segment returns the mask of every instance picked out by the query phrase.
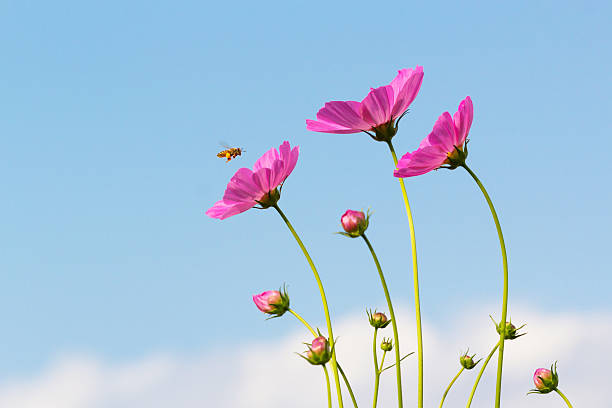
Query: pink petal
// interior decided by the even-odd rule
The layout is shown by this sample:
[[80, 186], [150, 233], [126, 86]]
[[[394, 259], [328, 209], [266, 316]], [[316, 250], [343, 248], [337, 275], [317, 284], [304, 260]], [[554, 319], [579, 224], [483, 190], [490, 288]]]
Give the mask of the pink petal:
[[394, 93], [392, 86], [388, 85], [371, 90], [361, 103], [360, 108], [360, 112], [363, 119], [369, 123], [373, 127], [389, 122], [391, 119], [391, 111], [393, 103]]
[[247, 168], [240, 168], [234, 175], [228, 184], [224, 193], [223, 200], [227, 202], [235, 201], [238, 202], [247, 200], [250, 201], [258, 194], [258, 186], [252, 182], [252, 176], [253, 172]]
[[392, 81], [391, 85], [394, 90], [394, 105], [391, 113], [394, 120], [406, 111], [417, 95], [420, 89], [424, 75], [422, 66], [417, 66], [415, 70], [409, 69], [400, 70], [396, 78]]
[[419, 148], [423, 148], [429, 146], [438, 146], [446, 152], [450, 152], [454, 150], [454, 146], [456, 141], [455, 129], [452, 118], [448, 112], [444, 112], [438, 119], [434, 125], [432, 132], [421, 142]]
[[361, 131], [356, 129], [348, 128], [343, 127], [339, 125], [307, 119], [306, 122], [307, 126], [307, 130], [318, 132], [330, 133], [339, 134], [344, 134], [357, 133]]
[[222, 200], [216, 203], [213, 207], [206, 211], [206, 215], [213, 218], [217, 218], [222, 220], [234, 215], [241, 213], [253, 207], [257, 203], [249, 203], [245, 202], [228, 204]]
[[336, 124], [348, 129], [363, 130], [369, 129], [369, 125], [362, 118], [359, 113], [360, 103], [355, 101], [332, 101], [326, 103], [323, 108], [318, 111], [317, 116], [318, 121], [329, 123]]
[[397, 170], [394, 171], [394, 176], [402, 178], [421, 175], [438, 168], [443, 164], [447, 157], [447, 153], [438, 146], [427, 146], [418, 149], [411, 153], [407, 153], [402, 157], [398, 163]]
[[462, 145], [465, 141], [469, 133], [471, 126], [473, 118], [473, 105], [470, 97], [468, 95], [460, 104], [457, 112], [454, 114], [453, 119], [456, 131], [456, 139], [455, 143], [457, 146]]
[[253, 183], [257, 185], [260, 192], [261, 193], [259, 197], [255, 197], [258, 199], [266, 193], [273, 190], [272, 185], [272, 170], [269, 168], [262, 168], [253, 173], [252, 178]]
[[255, 163], [253, 167], [253, 171], [256, 171], [262, 168], [269, 168], [275, 160], [278, 160], [280, 156], [276, 148], [272, 148], [262, 155]]

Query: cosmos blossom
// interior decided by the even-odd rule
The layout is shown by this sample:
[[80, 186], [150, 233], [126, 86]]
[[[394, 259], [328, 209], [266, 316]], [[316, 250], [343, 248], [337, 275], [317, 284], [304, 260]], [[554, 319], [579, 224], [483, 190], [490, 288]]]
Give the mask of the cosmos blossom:
[[275, 204], [281, 196], [277, 187], [281, 186], [285, 180], [291, 173], [295, 167], [299, 156], [299, 146], [295, 146], [292, 150], [288, 141], [284, 141], [278, 149], [272, 148], [258, 159], [252, 169], [244, 168], [239, 169], [230, 180], [225, 191], [223, 198], [206, 211], [206, 215], [213, 218], [224, 219], [243, 212], [259, 204], [266, 208]]
[[458, 110], [452, 118], [449, 112], [444, 112], [435, 123], [432, 131], [421, 143], [417, 150], [405, 154], [399, 161], [394, 176], [399, 178], [417, 176], [439, 168], [445, 165], [453, 169], [464, 163], [467, 156], [467, 139], [473, 119], [473, 105], [469, 95], [460, 104]]
[[317, 120], [306, 120], [308, 130], [320, 132], [343, 134], [374, 131], [373, 137], [377, 140], [390, 140], [397, 131], [397, 127], [393, 122], [404, 114], [419, 92], [423, 77], [423, 66], [418, 66], [414, 69], [403, 69], [398, 71], [398, 75], [387, 85], [372, 89], [361, 102], [353, 101], [334, 101], [328, 102], [317, 112]]

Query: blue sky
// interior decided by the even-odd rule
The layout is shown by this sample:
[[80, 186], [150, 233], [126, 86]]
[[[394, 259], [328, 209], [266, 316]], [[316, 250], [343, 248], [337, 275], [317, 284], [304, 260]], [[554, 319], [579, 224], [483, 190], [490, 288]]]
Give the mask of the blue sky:
[[[461, 99], [470, 94], [476, 107], [468, 161], [492, 194], [506, 237], [510, 262], [510, 303], [530, 304], [539, 309], [571, 313], [610, 312], [609, 232], [612, 228], [609, 151], [612, 80], [610, 5], [605, 2], [420, 3], [324, 2], [104, 2], [5, 2], [0, 5], [2, 120], [0, 124], [0, 182], [3, 192], [0, 202], [0, 319], [3, 323], [0, 380], [35, 373], [59, 354], [76, 352], [91, 353], [115, 362], [165, 351], [183, 353], [281, 336], [289, 326], [264, 321], [249, 296], [287, 283], [294, 307], [316, 324], [323, 324], [315, 283], [302, 256], [279, 217], [271, 211], [250, 211], [222, 222], [207, 218], [203, 212], [221, 197], [227, 181], [240, 166], [249, 167], [263, 152], [287, 139], [302, 149], [298, 166], [285, 185], [280, 204], [299, 231], [319, 267], [335, 317], [385, 305], [364, 243], [337, 236], [340, 215], [347, 209], [373, 208], [370, 235], [387, 275], [396, 303], [412, 304], [408, 230], [400, 194], [386, 147], [362, 135], [331, 135], [306, 132], [305, 124], [327, 100], [362, 99], [370, 87], [387, 84], [400, 68], [424, 65], [424, 84], [394, 140], [399, 154], [415, 148], [443, 111], [454, 112]], [[495, 231], [482, 196], [465, 171], [437, 172], [406, 181], [417, 227], [424, 318], [444, 325], [458, 307], [497, 304], [501, 292], [499, 251]], [[246, 154], [228, 164], [215, 157], [221, 140], [247, 149]], [[496, 307], [481, 314], [500, 314]]]

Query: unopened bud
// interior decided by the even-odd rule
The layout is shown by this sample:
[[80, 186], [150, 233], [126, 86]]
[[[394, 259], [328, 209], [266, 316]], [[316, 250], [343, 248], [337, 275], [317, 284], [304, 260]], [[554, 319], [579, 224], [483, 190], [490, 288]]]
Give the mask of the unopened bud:
[[383, 338], [383, 341], [382, 341], [380, 346], [382, 350], [387, 352], [391, 351], [393, 347], [392, 340]]
[[369, 322], [371, 326], [378, 329], [387, 327], [391, 321], [387, 318], [385, 314], [379, 312], [371, 313], [371, 311], [365, 311], [368, 315]]

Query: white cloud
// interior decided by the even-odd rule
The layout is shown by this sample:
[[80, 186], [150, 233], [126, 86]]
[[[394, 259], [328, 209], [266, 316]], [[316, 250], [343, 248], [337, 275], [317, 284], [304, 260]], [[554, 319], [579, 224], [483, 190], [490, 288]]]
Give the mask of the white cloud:
[[[275, 342], [244, 345], [234, 349], [219, 349], [188, 357], [165, 355], [154, 355], [135, 362], [112, 364], [87, 356], [61, 357], [40, 373], [30, 378], [13, 379], [0, 384], [0, 407], [37, 408], [128, 408], [139, 407], [158, 408], [226, 407], [237, 408], [326, 407], [326, 399], [322, 370], [306, 363], [292, 353], [303, 350], [301, 342], [311, 340], [307, 332], [299, 331]], [[535, 368], [549, 366], [554, 360], [559, 360], [560, 387], [577, 407], [603, 407], [608, 384], [605, 371], [612, 363], [608, 349], [612, 331], [612, 316], [608, 313], [597, 314], [553, 315], [515, 307], [512, 314], [517, 323], [527, 322], [528, 335], [507, 343], [504, 368], [503, 407], [563, 407], [563, 403], [557, 395], [524, 395], [532, 386], [531, 377]], [[497, 339], [489, 318], [480, 311], [476, 313], [456, 313], [449, 327], [425, 325], [425, 406], [438, 406], [441, 393], [459, 368], [458, 356], [467, 346], [479, 356], [486, 355]], [[370, 406], [372, 385], [371, 330], [364, 316], [347, 316], [336, 324], [339, 359], [347, 372], [362, 407]], [[488, 408], [493, 404], [496, 355], [487, 369], [472, 405], [476, 408]], [[405, 406], [416, 406], [416, 359], [413, 355], [402, 364]], [[477, 373], [475, 369], [462, 375], [449, 394], [445, 406], [463, 406]], [[412, 310], [399, 310], [402, 353], [416, 349]], [[380, 408], [396, 406], [394, 370], [387, 370], [383, 376], [379, 404]], [[469, 325], [465, 316], [478, 316], [478, 320]], [[389, 338], [392, 334], [390, 326], [382, 332]], [[352, 406], [345, 390], [345, 407]]]

